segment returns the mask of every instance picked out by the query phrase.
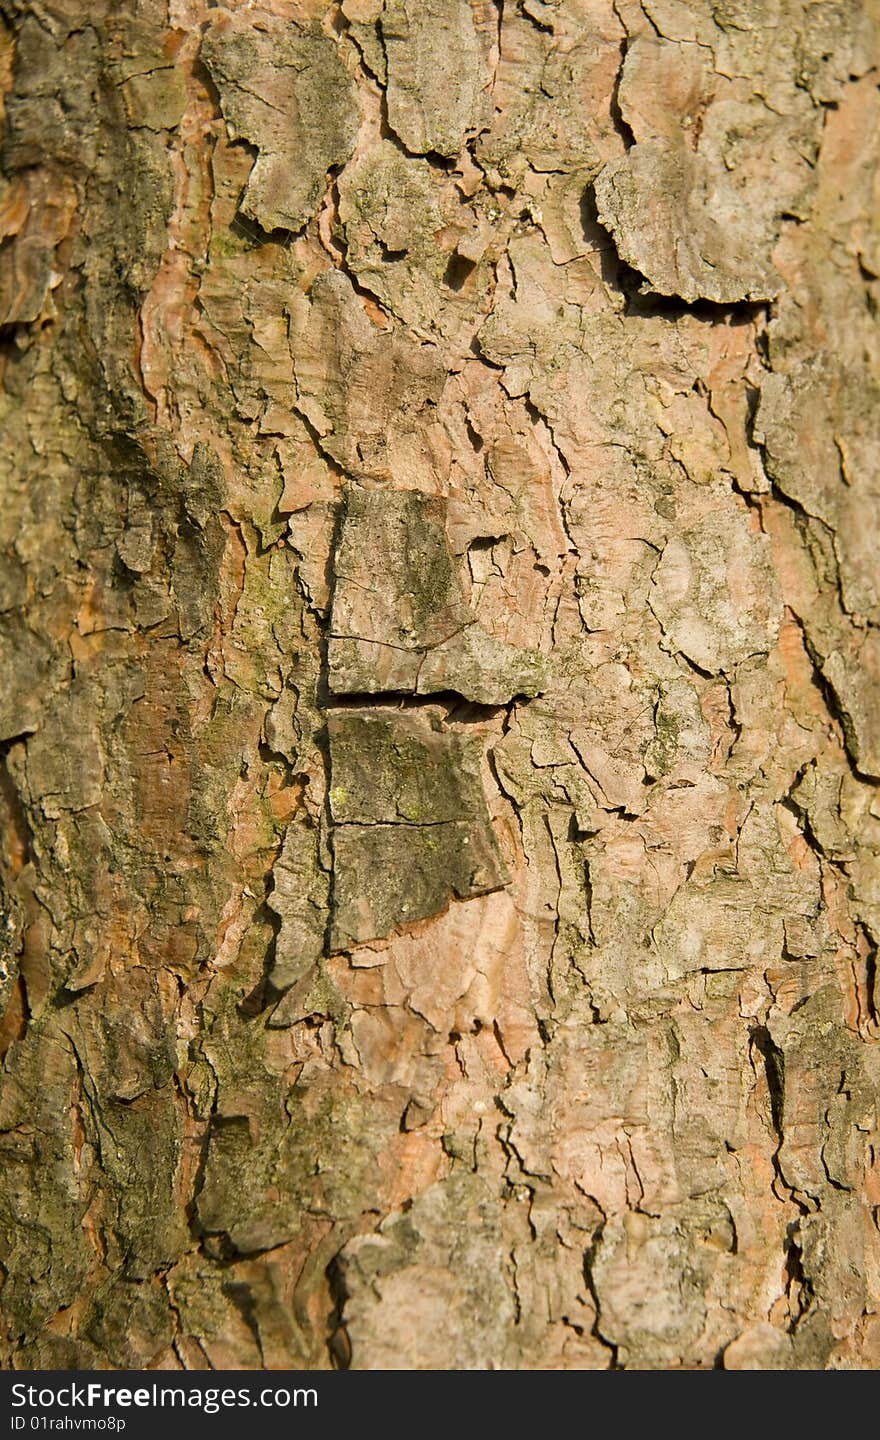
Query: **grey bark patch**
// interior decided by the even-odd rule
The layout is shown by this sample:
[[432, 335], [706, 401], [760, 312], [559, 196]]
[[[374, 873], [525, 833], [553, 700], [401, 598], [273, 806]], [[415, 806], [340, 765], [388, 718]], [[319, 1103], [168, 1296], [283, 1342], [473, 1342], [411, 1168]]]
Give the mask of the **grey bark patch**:
[[880, 584], [876, 564], [875, 518], [878, 500], [877, 456], [880, 451], [880, 387], [868, 368], [858, 369], [835, 358], [812, 357], [805, 363], [793, 364], [789, 374], [770, 374], [762, 385], [760, 402], [755, 418], [755, 431], [763, 446], [767, 472], [778, 488], [808, 515], [819, 519], [833, 531], [842, 593], [846, 608], [876, 622], [880, 615]]
[[64, 675], [64, 656], [55, 653], [43, 636], [32, 634], [20, 610], [13, 610], [0, 618], [0, 743], [37, 728], [45, 708]]
[[252, 12], [219, 18], [208, 32], [200, 52], [219, 90], [222, 111], [233, 138], [246, 140], [260, 151], [249, 178], [241, 209], [267, 231], [284, 228], [297, 232], [317, 210], [330, 167], [345, 162], [353, 152], [358, 122], [358, 110], [353, 87], [332, 40], [316, 27], [308, 29], [262, 14], [257, 25]]
[[23, 928], [21, 908], [13, 894], [9, 890], [0, 874], [0, 1021], [5, 1014], [19, 975], [19, 954], [21, 949]]
[[389, 123], [408, 150], [422, 154], [434, 151], [445, 156], [457, 156], [468, 134], [476, 130], [487, 115], [489, 75], [483, 38], [476, 27], [474, 11], [467, 0], [387, 0], [380, 23], [387, 60]]
[[610, 125], [594, 101], [603, 46], [614, 43], [621, 29], [614, 13], [581, 7], [555, 7], [553, 18], [554, 32], [535, 23], [517, 7], [505, 6], [501, 18], [499, 63], [493, 87], [495, 111], [490, 128], [478, 139], [477, 154], [482, 165], [495, 168], [506, 181], [519, 182], [528, 170], [556, 174], [586, 170], [591, 180], [607, 156]]
[[745, 517], [734, 514], [707, 516], [700, 525], [667, 543], [652, 579], [649, 604], [671, 642], [696, 665], [707, 672], [730, 671], [735, 664], [754, 654], [769, 652], [775, 640], [782, 614], [764, 539], [749, 533]]
[[449, 371], [441, 348], [418, 341], [405, 329], [387, 330], [372, 322], [349, 277], [340, 270], [332, 270], [316, 278], [305, 315], [293, 319], [290, 338], [299, 408], [321, 438], [321, 450], [338, 462], [349, 474], [387, 481], [390, 477], [422, 472], [427, 461], [422, 430], [426, 408], [439, 402]]
[[516, 695], [536, 695], [543, 683], [543, 661], [537, 654], [517, 648], [476, 629], [476, 619], [466, 602], [446, 536], [446, 501], [414, 491], [387, 491], [364, 493], [349, 489], [334, 565], [335, 579], [328, 656], [330, 690], [336, 694], [406, 692], [423, 695], [452, 690], [477, 703], [500, 706]]
[[491, 271], [483, 261], [486, 248], [497, 242], [481, 208], [465, 209], [451, 177], [425, 160], [408, 155], [390, 141], [384, 141], [373, 150], [357, 154], [339, 179], [339, 220], [345, 234], [346, 266], [365, 289], [407, 326], [449, 336], [461, 334], [467, 344], [468, 329], [487, 302]]
[[461, 1171], [425, 1190], [407, 1212], [387, 1215], [376, 1234], [357, 1237], [345, 1247], [339, 1261], [346, 1292], [344, 1318], [353, 1346], [353, 1369], [392, 1369], [404, 1341], [412, 1369], [464, 1368], [469, 1369], [504, 1368], [515, 1317], [515, 1292], [510, 1259], [503, 1242], [503, 1205], [482, 1178]]
[[288, 827], [281, 853], [273, 868], [273, 888], [267, 902], [270, 909], [281, 919], [281, 928], [277, 937], [268, 979], [277, 990], [284, 990], [302, 978], [323, 953], [329, 879], [319, 866], [318, 831], [306, 822], [296, 822]]
[[701, 158], [682, 146], [652, 140], [635, 145], [622, 157], [609, 163], [597, 178], [595, 189], [599, 221], [611, 231], [621, 257], [646, 278], [655, 291], [690, 303], [703, 299], [723, 304], [771, 299], [781, 290], [781, 280], [756, 240], [753, 213], [742, 210], [742, 197]]
[[624, 21], [631, 33], [616, 95], [621, 116], [636, 143], [622, 156], [609, 162], [596, 184], [599, 219], [612, 231], [622, 258], [645, 276], [654, 291], [690, 302], [702, 299], [724, 304], [766, 301], [780, 292], [783, 280], [774, 267], [774, 250], [785, 220], [805, 218], [815, 202], [815, 162], [822, 140], [821, 101], [838, 101], [843, 76], [859, 74], [867, 54], [865, 28], [839, 5], [722, 4], [709, 7], [661, 0], [648, 6], [653, 29]]
[[481, 745], [470, 737], [442, 731], [437, 719], [434, 724], [422, 713], [347, 711], [328, 718], [331, 760], [330, 808], [335, 824], [395, 823], [413, 825], [472, 820], [485, 810], [479, 771]]
[[[58, 701], [28, 746], [27, 763], [29, 782], [33, 795], [38, 798], [46, 816], [56, 817], [64, 810], [76, 810], [98, 803], [105, 764], [90, 698], [84, 687], [71, 688], [67, 695]], [[66, 746], [60, 737], [67, 737]]]
[[433, 727], [424, 714], [349, 712], [332, 716], [328, 723], [331, 763], [330, 809], [335, 825], [333, 836], [334, 871], [330, 946], [337, 948], [374, 939], [443, 910], [453, 896], [462, 899], [501, 888], [510, 880], [497, 847], [481, 783], [479, 741]]
[[[214, 1118], [210, 1132], [204, 1182], [197, 1201], [198, 1221], [206, 1233], [227, 1236], [232, 1246], [242, 1254], [274, 1247], [298, 1235], [310, 1211], [348, 1218], [358, 1213], [360, 1190], [375, 1180], [377, 1156], [389, 1142], [393, 1120], [371, 1097], [348, 1093], [342, 1098], [319, 1084], [297, 1085], [288, 1091], [282, 1111], [274, 1094], [264, 1098], [256, 1125], [241, 1115], [219, 1115]], [[320, 1153], [321, 1161], [317, 1167], [312, 1157]]]
[[500, 889], [507, 877], [500, 871], [497, 852], [486, 831], [477, 833], [478, 844], [471, 843], [475, 834], [468, 824], [454, 822], [408, 828], [396, 825], [344, 826], [334, 833], [334, 891], [331, 945], [334, 950], [389, 935], [394, 930], [440, 913], [453, 897], [462, 899]]
[[856, 655], [846, 657], [836, 650], [821, 663], [821, 672], [833, 691], [839, 708], [848, 750], [861, 773], [880, 779], [880, 722], [876, 700], [878, 677], [880, 673], [880, 646], [873, 633], [869, 633]]

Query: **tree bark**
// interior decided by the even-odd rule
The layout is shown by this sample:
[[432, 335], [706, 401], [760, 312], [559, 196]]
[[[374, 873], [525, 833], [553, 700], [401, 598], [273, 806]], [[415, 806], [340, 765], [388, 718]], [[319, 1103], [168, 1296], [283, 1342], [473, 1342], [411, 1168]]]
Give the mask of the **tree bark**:
[[268, 0], [219, 8], [207, 0], [2, 0], [0, 720], [2, 748], [2, 1364], [17, 1367], [860, 1369], [880, 1366], [877, 938], [880, 930], [880, 587], [875, 544], [880, 448], [879, 10], [873, 0]]

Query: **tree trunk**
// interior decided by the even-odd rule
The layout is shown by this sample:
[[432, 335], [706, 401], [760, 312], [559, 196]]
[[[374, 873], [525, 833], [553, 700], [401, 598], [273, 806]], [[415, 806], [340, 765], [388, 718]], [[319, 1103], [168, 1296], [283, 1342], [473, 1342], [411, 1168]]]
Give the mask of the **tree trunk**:
[[880, 575], [876, 562], [880, 269], [878, 19], [875, 0], [267, 0], [218, 8], [208, 0], [1, 0], [4, 182], [0, 193], [2, 898], [2, 1364], [20, 1367], [859, 1369], [880, 1367], [877, 937], [880, 932]]

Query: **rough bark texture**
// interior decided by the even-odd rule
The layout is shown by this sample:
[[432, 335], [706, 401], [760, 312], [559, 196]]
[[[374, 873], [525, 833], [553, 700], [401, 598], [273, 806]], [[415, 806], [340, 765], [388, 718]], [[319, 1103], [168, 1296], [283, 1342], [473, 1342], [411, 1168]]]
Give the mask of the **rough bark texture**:
[[0, 1102], [3, 1364], [24, 1367], [870, 1368], [880, 1366], [880, 994], [880, 572], [875, 561], [880, 452], [880, 102], [876, 0], [268, 0], [219, 8], [205, 0], [2, 0], [0, 683], [5, 1067]]

